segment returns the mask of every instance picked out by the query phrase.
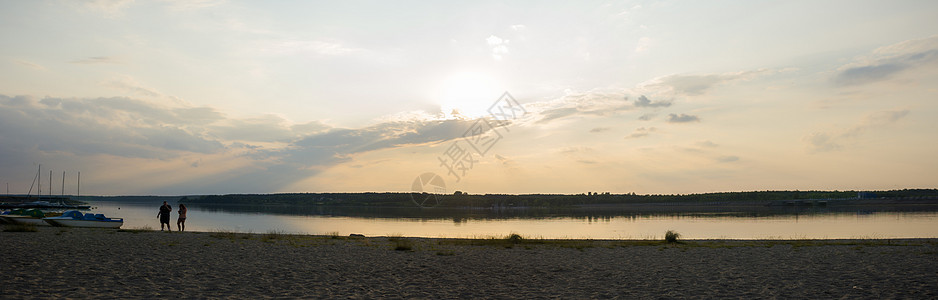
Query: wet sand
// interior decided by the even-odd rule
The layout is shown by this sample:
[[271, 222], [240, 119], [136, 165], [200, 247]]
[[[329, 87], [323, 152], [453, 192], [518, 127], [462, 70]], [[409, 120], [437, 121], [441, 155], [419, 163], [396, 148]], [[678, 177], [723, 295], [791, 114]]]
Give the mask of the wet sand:
[[938, 239], [896, 240], [742, 241], [686, 241], [682, 245], [651, 241], [576, 241], [526, 240], [515, 243], [504, 240], [474, 240], [370, 237], [365, 238], [271, 234], [195, 233], [40, 227], [38, 232], [0, 232], [0, 287], [3, 298], [258, 298], [576, 298], [705, 298], [724, 297], [747, 298], [938, 298]]

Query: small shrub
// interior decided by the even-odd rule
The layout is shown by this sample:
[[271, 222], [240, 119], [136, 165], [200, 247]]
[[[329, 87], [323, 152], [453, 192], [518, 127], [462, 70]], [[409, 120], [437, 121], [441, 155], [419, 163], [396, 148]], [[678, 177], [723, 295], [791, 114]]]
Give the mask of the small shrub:
[[3, 230], [5, 232], [38, 232], [38, 228], [34, 225], [22, 224], [16, 224], [18, 225], [13, 225], [5, 227]]
[[679, 238], [680, 238], [680, 234], [672, 230], [668, 230], [665, 234], [665, 241], [668, 243], [677, 243]]
[[524, 241], [524, 238], [520, 235], [516, 233], [512, 233], [505, 239], [509, 242], [513, 244], [518, 244]]

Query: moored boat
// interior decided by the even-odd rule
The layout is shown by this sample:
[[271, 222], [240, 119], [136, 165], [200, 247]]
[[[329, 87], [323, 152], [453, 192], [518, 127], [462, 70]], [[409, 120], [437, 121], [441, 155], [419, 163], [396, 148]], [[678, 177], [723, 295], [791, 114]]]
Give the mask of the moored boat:
[[0, 219], [5, 223], [24, 225], [45, 226], [50, 225], [42, 219], [46, 217], [56, 216], [59, 214], [51, 213], [46, 213], [38, 209], [17, 209], [0, 215]]
[[123, 218], [108, 218], [101, 214], [88, 213], [84, 214], [78, 211], [72, 210], [64, 212], [61, 216], [44, 218], [43, 220], [54, 226], [69, 227], [82, 227], [105, 228], [120, 228], [123, 223]]

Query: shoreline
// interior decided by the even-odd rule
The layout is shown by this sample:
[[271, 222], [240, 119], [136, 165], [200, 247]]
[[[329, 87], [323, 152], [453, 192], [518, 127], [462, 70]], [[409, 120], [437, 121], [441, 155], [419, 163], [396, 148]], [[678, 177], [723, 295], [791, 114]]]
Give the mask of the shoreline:
[[158, 297], [207, 298], [305, 297], [328, 298], [653, 298], [721, 297], [900, 298], [938, 298], [938, 239], [762, 240], [690, 240], [671, 245], [660, 240], [606, 240], [476, 239], [321, 236], [276, 233], [174, 232], [43, 227], [34, 232], [1, 232], [5, 253], [0, 264], [0, 284], [9, 298]]

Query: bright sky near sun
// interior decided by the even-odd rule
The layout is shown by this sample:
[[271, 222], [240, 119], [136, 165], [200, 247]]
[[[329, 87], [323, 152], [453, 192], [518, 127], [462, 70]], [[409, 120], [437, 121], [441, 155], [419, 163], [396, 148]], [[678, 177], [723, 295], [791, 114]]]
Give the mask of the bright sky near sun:
[[[447, 192], [492, 193], [683, 193], [754, 190], [820, 190], [936, 188], [938, 179], [938, 41], [938, 1], [211, 1], [0, 1], [0, 183], [13, 194], [28, 193], [41, 163], [45, 194], [49, 170], [53, 171], [53, 193], [61, 193], [61, 172], [67, 173], [65, 194], [75, 193], [77, 171], [82, 172], [81, 193], [101, 195], [164, 195], [295, 192], [409, 191], [416, 176], [430, 171], [444, 178]], [[515, 99], [517, 116], [491, 115], [506, 90]]]

